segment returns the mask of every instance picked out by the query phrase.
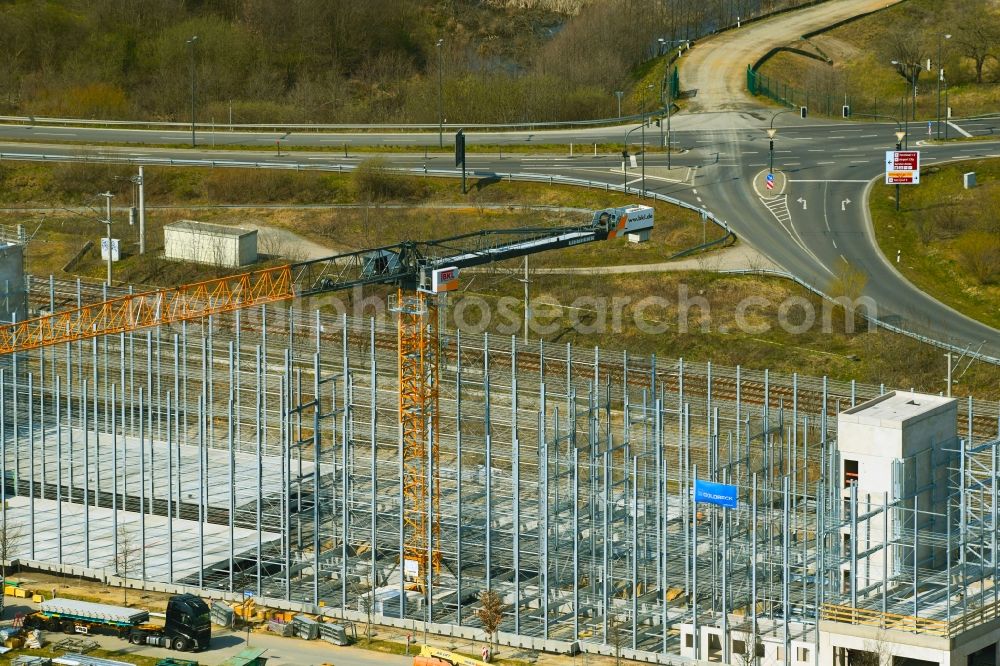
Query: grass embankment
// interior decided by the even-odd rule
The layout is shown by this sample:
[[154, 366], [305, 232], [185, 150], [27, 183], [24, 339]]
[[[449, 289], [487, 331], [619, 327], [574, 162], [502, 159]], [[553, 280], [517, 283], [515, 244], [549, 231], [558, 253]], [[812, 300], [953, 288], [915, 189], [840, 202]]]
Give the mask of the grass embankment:
[[[916, 42], [932, 45], [918, 56], [923, 67], [927, 56], [937, 63], [937, 34], [953, 32], [952, 39], [942, 41], [942, 62], [947, 76], [948, 102], [955, 116], [964, 117], [997, 112], [996, 101], [1000, 95], [1000, 65], [988, 58], [983, 71], [983, 83], [977, 83], [973, 60], [963, 57], [963, 42], [971, 38], [975, 19], [954, 13], [949, 4], [931, 0], [910, 0], [792, 45], [831, 58], [832, 65], [800, 55], [784, 52], [770, 58], [759, 71], [774, 83], [787, 84], [788, 98], [795, 103], [809, 106], [811, 113], [840, 117], [845, 98], [855, 117], [875, 113], [903, 119], [901, 104], [905, 100], [907, 113], [911, 113], [912, 91], [910, 84], [890, 62], [914, 58], [895, 46]], [[937, 89], [934, 74], [924, 70], [917, 82], [917, 119], [937, 118]], [[981, 21], [1000, 20], [987, 14]]]
[[[906, 337], [877, 330], [871, 332], [860, 322], [855, 333], [845, 333], [842, 310], [831, 313], [829, 330], [823, 326], [825, 302], [786, 280], [755, 276], [736, 276], [705, 272], [586, 276], [531, 275], [532, 311], [544, 327], [531, 335], [554, 343], [627, 350], [634, 355], [655, 353], [663, 358], [711, 359], [714, 363], [837, 378], [936, 393], [943, 390], [946, 362], [941, 351]], [[503, 296], [510, 297], [508, 307], [521, 323], [523, 288], [514, 275], [481, 276], [469, 289], [495, 306]], [[972, 395], [983, 399], [1000, 397], [1000, 382], [995, 367], [974, 362], [954, 390], [954, 395]], [[503, 308], [494, 307], [489, 331], [519, 335], [521, 329], [499, 314]], [[479, 324], [479, 309], [470, 307], [464, 313], [466, 323]], [[805, 326], [805, 309], [815, 313], [815, 324]], [[649, 296], [663, 299], [649, 306]], [[545, 302], [557, 302], [564, 307], [556, 308]], [[646, 332], [634, 323], [643, 320]], [[573, 302], [580, 295], [590, 299]], [[458, 302], [453, 300], [452, 318]], [[615, 318], [624, 323], [614, 327]]]
[[[611, 275], [531, 275], [531, 295], [536, 303], [546, 294], [571, 308], [547, 315], [557, 323], [551, 332], [535, 334], [549, 340], [672, 357], [710, 358], [719, 363], [759, 367], [939, 391], [945, 363], [939, 352], [905, 338], [879, 332], [823, 333], [821, 302], [792, 284], [778, 279], [726, 276], [703, 272]], [[596, 191], [529, 184], [492, 183], [463, 198], [453, 181], [389, 176], [374, 169], [349, 176], [232, 170], [154, 169], [147, 170], [147, 200], [152, 204], [196, 205], [211, 201], [245, 202], [252, 191], [256, 203], [352, 202], [360, 198], [373, 202], [364, 209], [152, 210], [149, 215], [149, 248], [162, 248], [162, 223], [187, 216], [219, 223], [255, 223], [284, 228], [314, 242], [345, 250], [392, 243], [404, 238], [439, 237], [483, 228], [537, 224], [540, 218], [558, 223], [582, 219], [568, 214], [524, 210], [525, 203], [593, 209], [628, 202], [635, 198]], [[657, 262], [678, 249], [701, 242], [702, 225], [696, 215], [666, 206], [657, 206], [658, 224], [652, 242], [637, 248], [620, 241], [596, 243], [532, 257], [528, 267], [603, 266]], [[99, 166], [100, 178], [78, 166], [31, 166], [6, 168], [1, 198], [8, 204], [92, 201], [92, 195], [121, 173]], [[44, 225], [28, 249], [29, 269], [39, 275], [58, 268], [89, 238], [96, 239], [103, 229], [79, 214], [60, 211], [53, 214], [7, 213], [0, 222]], [[208, 269], [156, 259], [154, 254], [128, 257], [115, 268], [118, 279], [147, 284], [174, 284], [208, 276]], [[490, 304], [501, 296], [514, 296], [513, 312], [520, 312], [519, 263], [470, 274], [462, 288], [484, 296]], [[803, 298], [816, 313], [817, 323], [800, 333], [788, 332], [776, 323], [781, 303], [792, 297]], [[1000, 395], [995, 374], [973, 365], [957, 388], [983, 398]], [[616, 297], [630, 299], [621, 305], [622, 326], [587, 327], [600, 305], [592, 301], [572, 305], [578, 296], [601, 299], [613, 316]], [[663, 329], [642, 333], [633, 322], [641, 300], [651, 295], [666, 298], [666, 302], [645, 309], [640, 319]], [[105, 270], [95, 248], [73, 270], [99, 279]], [[742, 318], [759, 330], [738, 325], [738, 303], [751, 296], [768, 298], [768, 305], [747, 307]], [[685, 332], [678, 320], [679, 289], [684, 285], [692, 305]], [[701, 311], [693, 299], [706, 298], [712, 318], [707, 332], [700, 329]], [[418, 208], [417, 204], [466, 203], [461, 210]], [[122, 224], [128, 252], [137, 230]], [[376, 201], [402, 201], [414, 208], [387, 208]], [[800, 310], [789, 309], [791, 326], [801, 323]], [[497, 316], [489, 329], [498, 331], [504, 322]], [[484, 204], [502, 204], [505, 210], [487, 209]], [[285, 248], [280, 253], [295, 255], [295, 247]], [[574, 317], [586, 325], [573, 329]]]
[[[335, 252], [375, 247], [407, 239], [419, 240], [445, 237], [490, 228], [589, 223], [587, 213], [533, 210], [526, 206], [574, 207], [590, 210], [638, 202], [636, 197], [587, 189], [469, 179], [469, 195], [462, 195], [456, 180], [398, 176], [386, 170], [376, 160], [353, 174], [302, 173], [243, 169], [146, 168], [146, 206], [173, 206], [169, 209], [147, 209], [147, 255], [137, 255], [138, 229], [127, 225], [124, 212], [114, 212], [113, 236], [122, 238], [126, 257], [114, 266], [115, 281], [151, 285], [170, 285], [224, 274], [207, 266], [193, 267], [162, 259], [163, 225], [185, 218], [238, 226], [247, 224], [284, 229]], [[94, 194], [112, 185], [116, 204], [126, 204], [132, 199], [129, 168], [73, 164], [0, 166], [0, 202], [9, 206], [95, 206], [93, 213], [62, 210], [0, 213], [0, 224], [23, 224], [35, 240], [27, 250], [27, 271], [36, 275], [60, 274], [69, 260], [90, 239], [95, 245], [70, 267], [70, 274], [102, 279], [106, 269], [100, 258], [99, 238], [106, 233], [97, 220], [104, 212]], [[648, 201], [656, 210], [657, 222], [651, 242], [637, 247], [622, 242], [591, 244], [531, 258], [532, 265], [584, 266], [660, 262], [679, 251], [701, 243], [704, 228], [697, 213]], [[364, 207], [353, 209], [183, 209], [185, 205], [220, 203], [301, 204], [324, 203], [354, 204], [362, 200]], [[274, 264], [304, 258], [292, 242], [261, 242], [259, 250]], [[707, 229], [709, 239], [720, 237], [722, 232], [711, 223]], [[437, 204], [462, 205], [456, 209], [434, 208]], [[404, 205], [399, 208], [383, 206], [387, 200]]]
[[[871, 192], [871, 209], [875, 233], [884, 254], [903, 275], [921, 289], [959, 311], [996, 328], [1000, 328], [1000, 160], [978, 160], [923, 169], [920, 186], [902, 188], [901, 210], [896, 213], [893, 187], [879, 184]], [[962, 173], [976, 171], [979, 186], [970, 190], [963, 189]], [[901, 261], [895, 261], [898, 252]]]

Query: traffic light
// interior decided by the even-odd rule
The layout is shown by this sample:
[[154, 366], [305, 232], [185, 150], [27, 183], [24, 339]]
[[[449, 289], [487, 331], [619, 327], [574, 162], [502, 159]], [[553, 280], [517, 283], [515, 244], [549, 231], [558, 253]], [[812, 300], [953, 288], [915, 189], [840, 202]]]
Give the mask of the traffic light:
[[850, 106], [848, 105], [843, 105], [842, 110], [842, 117], [845, 118], [849, 118], [850, 116]]
[[803, 119], [807, 118], [808, 111], [806, 106], [800, 106], [800, 117]]
[[622, 154], [623, 159], [628, 159], [629, 155], [628, 151], [623, 149]]
[[661, 126], [661, 120], [658, 116], [658, 118], [656, 118], [655, 123], [656, 126], [659, 127]]

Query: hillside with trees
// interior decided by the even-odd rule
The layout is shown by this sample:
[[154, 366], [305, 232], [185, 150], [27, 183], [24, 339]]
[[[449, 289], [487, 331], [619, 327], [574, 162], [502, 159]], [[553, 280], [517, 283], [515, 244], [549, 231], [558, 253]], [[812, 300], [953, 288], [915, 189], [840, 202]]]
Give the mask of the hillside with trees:
[[6, 52], [0, 67], [0, 114], [90, 118], [188, 120], [192, 78], [194, 68], [199, 120], [221, 124], [261, 122], [437, 122], [439, 85], [446, 119], [455, 122], [512, 122], [608, 117], [616, 112], [615, 90], [627, 90], [641, 65], [657, 55], [658, 39], [692, 39], [743, 19], [807, 1], [795, 0], [362, 0], [0, 0], [0, 40]]

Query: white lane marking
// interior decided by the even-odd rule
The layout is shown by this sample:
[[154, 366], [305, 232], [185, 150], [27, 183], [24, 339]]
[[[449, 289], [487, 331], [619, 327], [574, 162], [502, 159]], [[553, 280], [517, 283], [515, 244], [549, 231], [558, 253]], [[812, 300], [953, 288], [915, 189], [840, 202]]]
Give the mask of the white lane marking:
[[831, 136], [827, 138], [834, 139], [844, 139], [847, 137], [843, 136]]
[[847, 264], [849, 263], [846, 257], [842, 254], [839, 255], [839, 256], [845, 264]]
[[856, 179], [789, 179], [789, 182], [818, 183], [868, 183], [868, 180]]
[[698, 193], [698, 191], [695, 187], [694, 189], [693, 187], [692, 192], [697, 195]]
[[836, 240], [831, 239], [832, 244], [835, 249], [838, 249], [838, 247], [835, 241]]
[[759, 154], [759, 151], [743, 151], [743, 154]]
[[775, 153], [790, 153], [794, 151], [788, 150], [776, 150]]
[[319, 141], [322, 143], [336, 143], [340, 144], [345, 143], [352, 143], [354, 139], [320, 139]]
[[866, 135], [861, 135], [860, 139], [861, 138], [873, 138], [878, 136], [875, 134], [864, 134]]
[[857, 129], [844, 129], [840, 131], [847, 132], [860, 132], [863, 130]]
[[807, 149], [809, 153], [810, 152], [826, 152], [825, 150], [819, 149]]
[[33, 132], [37, 135], [54, 136], [77, 136], [77, 133], [67, 132]]
[[961, 134], [966, 137], [971, 137], [971, 134], [954, 123], [950, 121], [947, 121], [947, 124]]
[[383, 138], [381, 142], [388, 143], [415, 143], [418, 139], [402, 138]]
[[747, 165], [751, 167], [756, 167], [767, 166], [767, 164], [765, 163], [755, 163]]
[[851, 160], [851, 163], [868, 163], [872, 161], [873, 160]]
[[816, 162], [817, 165], [827, 165], [834, 164], [837, 162], [831, 161], [824, 161], [822, 162]]
[[785, 166], [797, 166], [801, 165], [801, 162], [783, 162], [782, 164]]
[[700, 196], [696, 197], [696, 198], [699, 203], [702, 203], [702, 198]]

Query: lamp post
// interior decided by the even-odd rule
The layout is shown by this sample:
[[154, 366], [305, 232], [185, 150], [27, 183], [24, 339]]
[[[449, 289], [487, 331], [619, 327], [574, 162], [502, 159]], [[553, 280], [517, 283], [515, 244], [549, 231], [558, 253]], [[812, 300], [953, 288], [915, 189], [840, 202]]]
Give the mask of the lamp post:
[[189, 47], [190, 59], [190, 76], [191, 98], [191, 143], [192, 147], [196, 147], [195, 125], [196, 117], [195, 113], [196, 91], [196, 73], [195, 52], [194, 47], [198, 39], [197, 34], [186, 41], [187, 46]]
[[621, 104], [622, 97], [624, 91], [614, 91], [614, 95], [617, 97], [618, 107], [618, 118], [620, 119], [622, 115]]
[[646, 91], [653, 89], [653, 84], [649, 84], [643, 89], [642, 102], [642, 111], [641, 115], [642, 127], [641, 137], [642, 135], [641, 160], [641, 182], [642, 192], [641, 196], [645, 198], [645, 141], [644, 132], [646, 124], [646, 113], [645, 109]]
[[111, 200], [114, 196], [110, 191], [97, 195], [106, 198], [106, 218], [100, 221], [107, 225], [107, 284], [109, 288], [112, 286], [112, 251], [113, 243], [111, 233]]
[[438, 55], [438, 109], [439, 131], [439, 148], [443, 148], [443, 60], [442, 51], [443, 39], [439, 39], [436, 43], [436, 47]]
[[628, 191], [627, 163], [628, 161], [628, 138], [631, 133], [640, 129], [640, 127], [636, 127], [626, 131], [625, 135], [623, 155], [624, 190], [626, 194]]
[[774, 137], [777, 131], [775, 128], [772, 127], [767, 130], [767, 134], [769, 138], [769, 173], [773, 174]]
[[[920, 67], [920, 63], [908, 63], [896, 60], [892, 60], [891, 63], [898, 68], [910, 68], [910, 81], [912, 89], [912, 110], [911, 115], [913, 120], [916, 121], [916, 84], [917, 72]], [[905, 105], [904, 106], [904, 122], [906, 122]]]
[[944, 71], [942, 59], [942, 38], [946, 40], [951, 38], [951, 34], [943, 33], [938, 33], [937, 54], [938, 73], [936, 86], [937, 106], [936, 138], [940, 141], [941, 135], [941, 83], [944, 77]]

